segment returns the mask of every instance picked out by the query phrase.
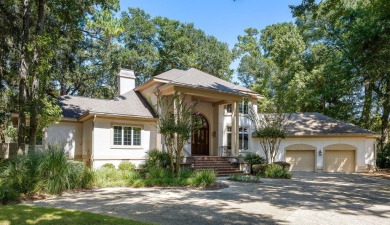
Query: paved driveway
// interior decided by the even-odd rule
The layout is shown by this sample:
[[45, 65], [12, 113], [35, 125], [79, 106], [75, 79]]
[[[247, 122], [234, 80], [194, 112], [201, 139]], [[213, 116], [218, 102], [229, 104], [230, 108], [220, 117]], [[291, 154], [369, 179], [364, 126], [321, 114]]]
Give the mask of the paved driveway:
[[209, 191], [171, 188], [114, 188], [98, 189], [64, 195], [60, 197], [27, 203], [31, 205], [56, 207], [74, 209], [151, 222], [159, 224], [292, 224], [378, 224], [383, 225], [390, 224], [390, 181], [356, 174], [295, 173], [292, 180], [277, 180], [263, 179], [263, 183], [259, 184], [226, 181], [230, 187], [225, 189]]

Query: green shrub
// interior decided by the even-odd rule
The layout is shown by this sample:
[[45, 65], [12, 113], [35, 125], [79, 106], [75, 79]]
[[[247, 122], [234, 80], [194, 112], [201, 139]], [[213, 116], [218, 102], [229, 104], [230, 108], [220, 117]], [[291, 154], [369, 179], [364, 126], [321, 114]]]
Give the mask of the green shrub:
[[230, 175], [228, 179], [230, 180], [244, 182], [260, 182], [260, 176], [247, 175], [239, 174], [233, 174], [231, 175]]
[[169, 153], [160, 151], [161, 150], [156, 149], [152, 149], [147, 152], [147, 159], [143, 167], [147, 169], [160, 168], [168, 168], [170, 167], [171, 159]]
[[252, 166], [252, 170], [254, 174], [259, 174], [263, 175], [265, 171], [268, 166], [268, 164], [255, 164], [253, 165]]
[[117, 169], [107, 168], [101, 168], [95, 171], [95, 185], [99, 187], [109, 187], [126, 186], [126, 182], [123, 177], [123, 171], [115, 170]]
[[200, 187], [204, 187], [212, 185], [216, 180], [216, 173], [212, 170], [197, 170], [199, 171], [195, 171], [189, 179], [188, 177], [188, 184], [192, 186]]
[[94, 174], [92, 170], [84, 166], [83, 162], [77, 162], [73, 161], [75, 162], [69, 162], [68, 167], [68, 175], [69, 189], [73, 189], [88, 188], [92, 187], [94, 182]]
[[264, 176], [270, 178], [285, 178], [290, 179], [292, 176], [292, 174], [284, 171], [283, 167], [279, 165], [275, 164], [270, 164], [266, 169], [264, 173]]
[[14, 201], [18, 201], [20, 197], [20, 192], [17, 191], [8, 185], [9, 184], [3, 183], [0, 179], [0, 201], [2, 204], [6, 204], [6, 203]]
[[193, 169], [183, 169], [179, 171], [179, 179], [187, 179], [192, 176], [193, 172], [194, 172]]
[[256, 153], [249, 153], [244, 157], [244, 161], [252, 165], [257, 164], [263, 164], [265, 163], [265, 159], [258, 154]]
[[118, 168], [119, 170], [126, 171], [131, 171], [135, 170], [136, 166], [131, 162], [122, 161], [119, 165]]
[[282, 166], [283, 170], [286, 172], [288, 172], [290, 168], [291, 165], [289, 163], [282, 161], [277, 161], [279, 162], [275, 162], [273, 163], [281, 166]]
[[0, 178], [4, 186], [8, 187], [8, 191], [27, 195], [32, 195], [39, 191], [41, 187], [41, 182], [40, 182], [42, 178], [39, 173], [38, 168], [42, 161], [42, 155], [38, 152], [27, 155], [21, 156], [11, 159], [2, 161], [4, 163], [0, 171]]
[[137, 181], [142, 179], [142, 178], [139, 172], [135, 171], [125, 171], [127, 172], [123, 173], [123, 179], [125, 179], [126, 183], [126, 184], [130, 186], [135, 184]]
[[70, 188], [69, 178], [69, 165], [65, 151], [58, 146], [49, 146], [47, 150], [43, 154], [42, 162], [38, 168], [40, 175], [45, 179], [42, 179], [42, 184], [45, 192], [51, 194], [60, 194], [66, 189]]
[[111, 163], [106, 163], [102, 165], [101, 168], [112, 169], [116, 169], [115, 165]]
[[59, 146], [49, 145], [47, 150], [31, 152], [27, 155], [19, 156], [15, 158], [7, 160], [3, 160], [0, 169], [0, 187], [1, 185], [0, 195], [1, 201], [5, 202], [18, 196], [17, 199], [22, 194], [29, 196], [33, 195], [39, 192], [43, 192], [51, 194], [60, 194], [65, 190], [70, 189], [91, 187], [94, 179], [93, 172], [89, 169], [79, 162], [68, 161], [64, 149]]
[[175, 177], [173, 173], [169, 169], [157, 168], [151, 168], [146, 174], [146, 178], [149, 179], [158, 179], [171, 178]]

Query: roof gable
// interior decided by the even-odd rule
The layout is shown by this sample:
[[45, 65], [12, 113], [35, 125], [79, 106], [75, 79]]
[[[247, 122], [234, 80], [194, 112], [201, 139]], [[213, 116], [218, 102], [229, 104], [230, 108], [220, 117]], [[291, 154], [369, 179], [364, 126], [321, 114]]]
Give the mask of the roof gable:
[[240, 94], [241, 92], [254, 93], [253, 91], [242, 86], [236, 85], [229, 82], [194, 68], [191, 68], [185, 71], [183, 70], [173, 69], [156, 76], [153, 78], [162, 79], [167, 81], [171, 84], [176, 84], [193, 87], [199, 87], [208, 89], [213, 90], [227, 92], [231, 93]]

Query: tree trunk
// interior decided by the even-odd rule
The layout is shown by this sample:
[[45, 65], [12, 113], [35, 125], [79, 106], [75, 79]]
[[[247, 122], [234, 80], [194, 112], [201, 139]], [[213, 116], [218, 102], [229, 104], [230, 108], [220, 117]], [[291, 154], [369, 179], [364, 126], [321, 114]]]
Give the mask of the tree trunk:
[[19, 79], [19, 114], [18, 137], [18, 152], [25, 153], [26, 121], [26, 116], [25, 112], [26, 108], [26, 84], [27, 76], [29, 68], [28, 55], [28, 48], [27, 44], [29, 39], [30, 15], [31, 6], [30, 4], [30, 0], [24, 0], [23, 7], [23, 21], [22, 36], [21, 34], [22, 39], [20, 48], [21, 54], [20, 58]]
[[364, 83], [364, 88], [365, 98], [362, 113], [360, 120], [360, 123], [364, 128], [369, 129], [370, 125], [370, 119], [372, 103], [372, 97], [373, 93], [372, 82], [368, 80], [365, 80]]
[[389, 142], [389, 125], [390, 105], [390, 80], [387, 80], [386, 83], [386, 92], [383, 97], [384, 101], [383, 102], [383, 113], [381, 117], [381, 149], [383, 153], [383, 149]]
[[[38, 121], [39, 112], [38, 111], [40, 106], [38, 98], [39, 94], [39, 82], [40, 84], [39, 74], [37, 74], [41, 71], [34, 70], [32, 74], [31, 94], [30, 103], [30, 120], [29, 147], [31, 151], [35, 151], [36, 139], [37, 135]], [[37, 37], [42, 36], [44, 30], [45, 14], [45, 0], [40, 0], [37, 2], [38, 12], [38, 19], [36, 27], [36, 33]], [[41, 49], [38, 43], [36, 43], [34, 49], [34, 53], [33, 68], [37, 68], [39, 64], [41, 56]]]

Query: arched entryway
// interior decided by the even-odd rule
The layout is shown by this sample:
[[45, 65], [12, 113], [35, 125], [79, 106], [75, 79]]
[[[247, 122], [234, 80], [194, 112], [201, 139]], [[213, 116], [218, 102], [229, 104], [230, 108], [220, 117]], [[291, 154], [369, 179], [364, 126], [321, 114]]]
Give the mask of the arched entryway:
[[206, 118], [201, 114], [198, 114], [194, 115], [198, 118], [196, 118], [202, 125], [202, 127], [194, 131], [192, 135], [191, 146], [191, 154], [194, 155], [209, 155], [209, 124]]

